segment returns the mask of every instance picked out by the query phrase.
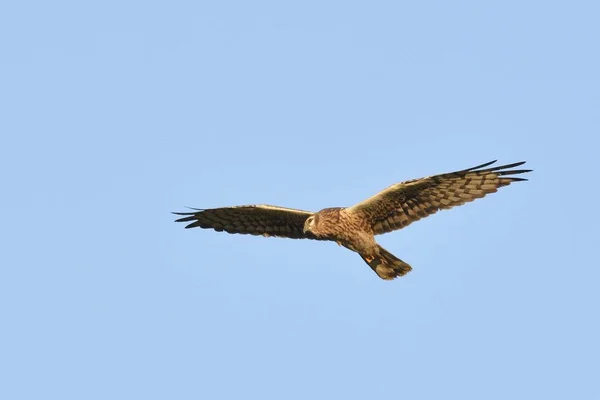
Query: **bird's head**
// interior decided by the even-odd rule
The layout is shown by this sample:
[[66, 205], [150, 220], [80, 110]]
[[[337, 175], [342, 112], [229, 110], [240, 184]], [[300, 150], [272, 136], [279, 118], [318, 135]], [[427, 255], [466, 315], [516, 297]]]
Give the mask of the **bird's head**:
[[306, 219], [303, 230], [304, 233], [311, 233], [316, 234], [315, 230], [317, 223], [317, 217], [316, 215], [312, 215]]

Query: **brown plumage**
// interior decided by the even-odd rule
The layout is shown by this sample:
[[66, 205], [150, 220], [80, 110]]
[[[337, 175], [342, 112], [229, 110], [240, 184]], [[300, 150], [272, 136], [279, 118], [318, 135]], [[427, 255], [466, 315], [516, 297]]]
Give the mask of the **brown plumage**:
[[306, 211], [267, 205], [253, 205], [206, 209], [197, 209], [193, 212], [173, 213], [184, 217], [175, 222], [191, 222], [186, 228], [199, 227], [234, 233], [305, 239], [326, 240], [333, 241], [359, 254], [368, 265], [383, 279], [393, 279], [398, 276], [403, 276], [411, 270], [411, 266], [396, 257], [376, 243], [374, 236], [403, 228], [442, 209], [448, 209], [482, 197], [512, 183], [527, 179], [510, 176], [532, 171], [525, 169], [510, 169], [526, 163], [522, 162], [494, 167], [486, 168], [497, 161], [492, 161], [469, 169], [412, 180], [393, 185], [364, 201], [348, 208], [327, 208], [315, 213]]

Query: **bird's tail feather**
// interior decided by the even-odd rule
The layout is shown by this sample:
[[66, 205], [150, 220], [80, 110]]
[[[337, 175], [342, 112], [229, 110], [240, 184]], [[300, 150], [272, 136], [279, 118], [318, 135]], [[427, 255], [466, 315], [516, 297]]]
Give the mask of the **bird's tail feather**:
[[391, 280], [399, 276], [403, 276], [413, 269], [411, 266], [393, 255], [382, 247], [378, 245], [378, 254], [371, 256], [370, 255], [360, 254], [363, 259], [381, 279]]

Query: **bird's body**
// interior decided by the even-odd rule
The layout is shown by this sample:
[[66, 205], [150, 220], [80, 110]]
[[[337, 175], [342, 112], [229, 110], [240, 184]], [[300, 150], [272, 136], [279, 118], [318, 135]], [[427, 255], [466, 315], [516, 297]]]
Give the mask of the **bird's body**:
[[305, 231], [313, 233], [317, 238], [335, 241], [342, 246], [359, 253], [371, 251], [376, 245], [373, 233], [367, 224], [362, 224], [356, 219], [347, 213], [345, 208], [327, 208], [315, 213], [314, 224], [308, 222], [308, 226], [305, 225]]
[[406, 274], [412, 268], [376, 243], [372, 227], [362, 219], [357, 218], [345, 208], [326, 208], [316, 213], [305, 222], [304, 231], [312, 233], [319, 239], [336, 241], [339, 245], [347, 248], [359, 254], [368, 265], [383, 279], [392, 279]]
[[192, 222], [185, 228], [200, 227], [235, 233], [333, 241], [359, 254], [368, 265], [383, 279], [392, 279], [398, 276], [403, 276], [411, 270], [410, 266], [387, 251], [375, 242], [375, 235], [403, 228], [411, 223], [436, 212], [441, 209], [448, 209], [485, 196], [510, 183], [527, 179], [504, 176], [530, 172], [530, 170], [508, 170], [525, 162], [521, 162], [487, 169], [494, 161], [468, 169], [404, 182], [393, 185], [372, 197], [351, 207], [326, 208], [316, 213], [306, 211], [266, 205], [238, 206], [199, 210], [187, 213], [174, 213], [183, 217], [176, 222]]
[[364, 253], [368, 254], [372, 253], [377, 245], [372, 231], [367, 224], [362, 224], [357, 220], [347, 213], [345, 208], [327, 208], [315, 213], [315, 225], [306, 227], [305, 228], [307, 232], [311, 232], [320, 238], [335, 241], [340, 245], [358, 253]]

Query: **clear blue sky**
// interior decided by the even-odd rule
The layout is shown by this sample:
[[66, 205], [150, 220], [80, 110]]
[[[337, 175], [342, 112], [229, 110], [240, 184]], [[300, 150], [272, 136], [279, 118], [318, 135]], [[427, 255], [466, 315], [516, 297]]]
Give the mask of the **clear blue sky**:
[[[0, 8], [0, 166], [2, 173], [0, 279], [0, 398], [9, 399], [600, 399], [599, 245], [598, 168], [600, 91], [599, 4], [591, 1], [414, 2], [132, 1], [77, 2], [7, 1]], [[381, 281], [356, 254], [330, 243], [229, 235], [176, 225], [170, 212], [195, 207], [264, 203], [314, 210], [353, 204], [398, 181], [469, 167], [496, 158], [505, 163], [528, 160], [530, 182], [515, 184], [487, 198], [415, 223], [405, 230], [379, 237], [381, 244], [415, 268], [407, 277], [390, 282]]]

